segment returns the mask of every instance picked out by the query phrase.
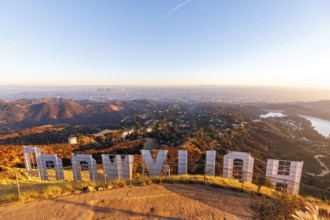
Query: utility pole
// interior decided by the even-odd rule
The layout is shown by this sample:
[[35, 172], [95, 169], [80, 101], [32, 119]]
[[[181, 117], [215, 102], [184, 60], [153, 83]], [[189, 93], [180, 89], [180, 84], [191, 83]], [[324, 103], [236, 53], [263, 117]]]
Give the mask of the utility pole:
[[19, 200], [21, 196], [20, 187], [18, 179], [18, 177], [17, 173], [15, 173], [16, 177], [17, 186], [18, 194], [18, 200]]

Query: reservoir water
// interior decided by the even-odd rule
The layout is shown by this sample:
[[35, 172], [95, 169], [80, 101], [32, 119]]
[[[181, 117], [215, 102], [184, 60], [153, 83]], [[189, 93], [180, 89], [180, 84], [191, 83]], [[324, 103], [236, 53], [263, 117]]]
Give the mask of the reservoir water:
[[319, 132], [321, 134], [326, 137], [329, 137], [330, 131], [330, 121], [322, 119], [315, 117], [303, 115], [298, 115], [301, 117], [305, 118], [310, 121], [315, 130]]
[[267, 112], [269, 113], [260, 115], [260, 118], [265, 118], [278, 117], [282, 117], [286, 116], [286, 115], [280, 112]]

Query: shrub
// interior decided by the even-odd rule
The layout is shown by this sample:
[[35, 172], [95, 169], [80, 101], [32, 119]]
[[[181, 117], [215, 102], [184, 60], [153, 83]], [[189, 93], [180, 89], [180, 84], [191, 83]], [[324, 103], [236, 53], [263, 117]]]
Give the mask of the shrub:
[[254, 211], [253, 218], [257, 220], [266, 220], [270, 219], [275, 220], [281, 220], [292, 219], [292, 215], [295, 211], [303, 208], [304, 206], [304, 202], [302, 198], [294, 196], [282, 196], [284, 197], [279, 197], [271, 199], [270, 198], [262, 197], [255, 202], [252, 206], [252, 210]]
[[263, 185], [264, 186], [269, 188], [273, 188], [273, 183], [270, 181], [271, 180], [263, 176], [260, 176], [258, 179], [257, 183], [258, 187], [258, 191], [259, 193]]
[[301, 210], [294, 212], [296, 213], [292, 215], [293, 218], [299, 220], [326, 220], [330, 219], [330, 209], [325, 209], [319, 208], [319, 207], [308, 202], [306, 202], [306, 210], [305, 212]]
[[116, 180], [112, 182], [113, 187], [116, 188], [122, 188], [126, 186], [126, 182], [122, 180]]

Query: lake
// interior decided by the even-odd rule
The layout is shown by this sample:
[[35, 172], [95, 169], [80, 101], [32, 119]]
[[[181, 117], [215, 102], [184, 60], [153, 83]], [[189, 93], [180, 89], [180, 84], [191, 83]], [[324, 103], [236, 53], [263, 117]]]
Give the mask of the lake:
[[260, 115], [260, 118], [266, 118], [277, 117], [281, 117], [288, 116], [280, 112], [267, 112], [269, 113]]
[[326, 137], [329, 137], [330, 131], [330, 121], [322, 119], [315, 117], [303, 115], [299, 115], [299, 116], [304, 118], [310, 121], [315, 130], [317, 131], [321, 134]]

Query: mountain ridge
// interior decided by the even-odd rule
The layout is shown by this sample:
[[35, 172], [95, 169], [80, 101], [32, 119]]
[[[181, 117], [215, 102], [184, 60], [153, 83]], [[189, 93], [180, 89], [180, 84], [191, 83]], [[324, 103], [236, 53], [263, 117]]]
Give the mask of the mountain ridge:
[[128, 102], [118, 101], [112, 101], [104, 103], [103, 102], [83, 101], [76, 101], [68, 99], [46, 98], [44, 99], [31, 99], [33, 100], [23, 99], [9, 102], [0, 100], [0, 125], [15, 129], [23, 129], [32, 126], [38, 126], [48, 124], [52, 124], [65, 123], [74, 125], [75, 124], [98, 123], [108, 123], [116, 121], [116, 122], [120, 121], [120, 115], [129, 114], [134, 111], [134, 113], [142, 113], [151, 108], [156, 106], [150, 102], [141, 103], [141, 101], [132, 101]]

